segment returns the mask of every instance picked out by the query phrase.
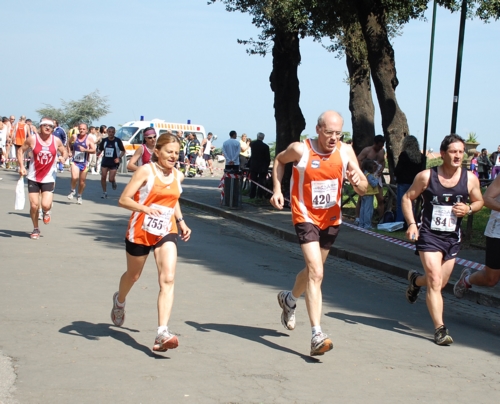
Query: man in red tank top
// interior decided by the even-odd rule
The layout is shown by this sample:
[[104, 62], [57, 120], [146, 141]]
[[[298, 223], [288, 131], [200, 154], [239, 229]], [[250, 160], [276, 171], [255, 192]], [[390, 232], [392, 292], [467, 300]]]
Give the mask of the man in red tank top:
[[[50, 211], [52, 204], [55, 181], [54, 173], [55, 169], [55, 160], [57, 157], [57, 150], [60, 154], [59, 161], [64, 162], [67, 158], [67, 151], [60, 139], [52, 135], [54, 124], [50, 118], [43, 117], [40, 123], [40, 133], [27, 138], [24, 143], [17, 151], [17, 156], [19, 163], [19, 171], [21, 176], [27, 176], [28, 180], [28, 189], [30, 205], [30, 216], [34, 225], [34, 229], [30, 236], [33, 239], [38, 239], [40, 235], [40, 231], [38, 225], [38, 215], [40, 204], [43, 212], [43, 220], [44, 224], [49, 224], [51, 218]], [[24, 166], [24, 153], [28, 150], [33, 150], [33, 157], [30, 162], [29, 173]]]
[[284, 203], [281, 185], [286, 163], [294, 163], [293, 178], [300, 180], [292, 183], [291, 192], [293, 219], [306, 264], [305, 268], [297, 275], [293, 289], [289, 291], [281, 291], [278, 295], [278, 301], [282, 311], [281, 320], [284, 327], [289, 330], [295, 329], [295, 309], [298, 298], [305, 293], [306, 305], [312, 330], [310, 356], [322, 355], [333, 348], [332, 340], [321, 330], [320, 322], [322, 307], [322, 299], [321, 286], [324, 270], [323, 266], [340, 227], [341, 219], [339, 203], [344, 175], [359, 195], [363, 195], [367, 188], [367, 181], [359, 167], [357, 159], [351, 146], [341, 142], [343, 119], [336, 111], [327, 111], [320, 115], [316, 128], [318, 138], [305, 143], [297, 142], [292, 143], [276, 157], [273, 169], [273, 195], [270, 200], [273, 206], [281, 210]]

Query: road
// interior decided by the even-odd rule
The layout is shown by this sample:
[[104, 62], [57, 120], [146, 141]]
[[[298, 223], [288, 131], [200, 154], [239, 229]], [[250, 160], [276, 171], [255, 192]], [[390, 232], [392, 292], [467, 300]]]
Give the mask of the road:
[[192, 240], [179, 244], [174, 307], [169, 327], [179, 336], [180, 347], [162, 354], [154, 354], [151, 350], [156, 330], [156, 298], [158, 290], [155, 265], [150, 256], [143, 275], [128, 297], [126, 321], [123, 328], [112, 326], [109, 317], [112, 297], [125, 266], [123, 239], [128, 213], [116, 205], [118, 194], [129, 177], [119, 176], [119, 189], [106, 200], [101, 200], [97, 177], [90, 177], [82, 207], [67, 200], [68, 173], [58, 180], [51, 225], [42, 227], [42, 237], [36, 242], [27, 237], [32, 226], [26, 212], [13, 212], [15, 175], [4, 171], [0, 185], [0, 276], [0, 403], [147, 403], [158, 402], [181, 403], [391, 403], [410, 402], [497, 403], [500, 389], [499, 333], [500, 317], [499, 311], [445, 296], [446, 322], [456, 343], [449, 347], [438, 347], [432, 341], [432, 325], [422, 296], [415, 305], [408, 304], [404, 297], [406, 281], [348, 261], [328, 258], [323, 289], [324, 302], [322, 327], [333, 339], [334, 349], [323, 357], [309, 358], [310, 329], [303, 299], [299, 300], [296, 331], [287, 331], [281, 325], [276, 295], [280, 289], [289, 289], [303, 262], [298, 245], [190, 207], [183, 208], [186, 221], [193, 231]]

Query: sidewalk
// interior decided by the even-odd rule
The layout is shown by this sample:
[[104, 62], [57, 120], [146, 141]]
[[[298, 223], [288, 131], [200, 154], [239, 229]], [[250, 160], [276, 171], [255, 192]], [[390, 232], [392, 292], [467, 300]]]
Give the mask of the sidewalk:
[[[218, 186], [221, 179], [207, 178], [186, 178], [183, 184], [182, 202], [222, 217], [272, 233], [287, 241], [296, 242], [297, 238], [291, 220], [291, 210], [278, 211], [271, 206], [256, 206], [246, 203], [237, 209], [221, 206], [220, 190]], [[364, 233], [353, 228], [343, 225], [340, 234], [331, 250], [330, 254], [341, 258], [401, 277], [406, 279], [408, 271], [412, 269], [423, 272], [419, 257], [412, 250]], [[483, 305], [500, 308], [500, 286], [493, 288], [479, 287], [475, 286], [466, 294], [465, 298]], [[485, 254], [484, 250], [462, 250], [459, 254], [459, 258], [483, 264]], [[456, 264], [449, 283], [443, 291], [453, 294], [453, 286], [463, 270], [463, 266]]]

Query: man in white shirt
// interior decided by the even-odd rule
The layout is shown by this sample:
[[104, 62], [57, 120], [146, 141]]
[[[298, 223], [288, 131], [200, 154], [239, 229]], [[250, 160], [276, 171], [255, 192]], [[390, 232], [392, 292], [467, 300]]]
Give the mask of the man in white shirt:
[[239, 157], [240, 151], [240, 142], [236, 139], [237, 135], [236, 131], [232, 130], [229, 134], [230, 138], [223, 143], [222, 150], [224, 156], [226, 160], [225, 170], [239, 171], [240, 165]]

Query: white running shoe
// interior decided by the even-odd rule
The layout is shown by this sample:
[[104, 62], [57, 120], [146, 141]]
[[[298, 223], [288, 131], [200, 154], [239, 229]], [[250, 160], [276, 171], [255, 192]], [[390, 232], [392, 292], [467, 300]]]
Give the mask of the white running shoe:
[[79, 196], [77, 198], [77, 204], [82, 205], [82, 198], [83, 197]]
[[74, 190], [73, 189], [67, 197], [70, 200], [72, 200], [76, 194], [76, 191]]
[[282, 324], [286, 329], [290, 330], [294, 330], [295, 326], [295, 307], [291, 308], [286, 301], [287, 294], [292, 292], [286, 291], [280, 291], [277, 296], [279, 304], [282, 309], [281, 320]]

